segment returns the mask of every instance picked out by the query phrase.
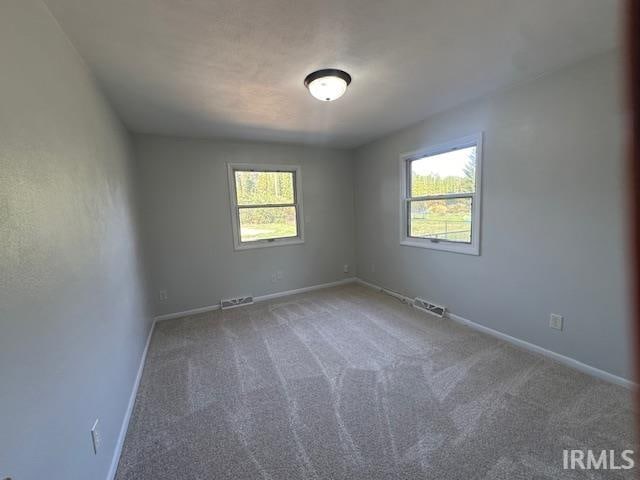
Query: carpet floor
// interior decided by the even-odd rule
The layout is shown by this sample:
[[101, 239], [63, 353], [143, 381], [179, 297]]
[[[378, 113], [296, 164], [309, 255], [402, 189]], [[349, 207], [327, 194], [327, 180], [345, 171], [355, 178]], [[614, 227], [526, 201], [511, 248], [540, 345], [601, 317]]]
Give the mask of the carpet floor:
[[392, 297], [352, 284], [224, 311], [218, 311], [157, 323], [118, 469], [117, 480], [330, 479], [334, 480], [419, 479], [567, 479], [631, 478], [635, 470], [563, 470], [563, 449], [614, 449], [618, 454], [625, 449], [637, 450], [630, 391], [596, 379], [463, 326], [417, 311]]

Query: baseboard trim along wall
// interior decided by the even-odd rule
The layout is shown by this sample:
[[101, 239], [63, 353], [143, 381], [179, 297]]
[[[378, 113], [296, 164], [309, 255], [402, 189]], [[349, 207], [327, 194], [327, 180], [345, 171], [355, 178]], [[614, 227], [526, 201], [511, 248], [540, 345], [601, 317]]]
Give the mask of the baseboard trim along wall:
[[148, 352], [156, 321], [154, 320], [151, 326], [142, 355], [125, 414], [115, 448], [110, 468], [107, 476], [107, 480], [114, 480], [116, 475], [118, 466], [127, 432], [134, 406]]
[[[322, 289], [333, 287], [350, 283], [356, 282], [358, 278], [350, 277], [338, 281], [304, 287], [296, 289], [278, 292], [254, 297], [254, 302], [258, 302], [265, 301], [281, 297]], [[215, 305], [206, 306], [179, 312], [161, 315], [154, 317], [155, 321], [160, 321], [169, 320], [192, 315], [214, 311], [220, 309], [220, 304], [213, 304]]]
[[220, 309], [219, 303], [214, 305], [206, 306], [188, 310], [184, 311], [156, 316], [154, 318], [155, 322], [175, 319], [187, 316], [199, 314]]
[[389, 289], [370, 283], [357, 277], [356, 282], [371, 289], [377, 290], [394, 297], [398, 299], [404, 303], [411, 305], [413, 304], [413, 300], [411, 298]]
[[[544, 348], [540, 346], [517, 338], [491, 328], [480, 324], [450, 312], [445, 313], [446, 318], [492, 336], [529, 351], [535, 353], [545, 356], [567, 366], [600, 379], [631, 389], [638, 386], [632, 381], [586, 364], [574, 359]], [[388, 289], [357, 278], [357, 283], [372, 289], [377, 290], [390, 295], [412, 306], [414, 301], [409, 297]]]
[[311, 291], [323, 289], [342, 285], [356, 282], [358, 280], [354, 277], [350, 277], [345, 279], [333, 282], [306, 287], [285, 291], [254, 297], [255, 302], [265, 301], [273, 299], [290, 295], [303, 293]]

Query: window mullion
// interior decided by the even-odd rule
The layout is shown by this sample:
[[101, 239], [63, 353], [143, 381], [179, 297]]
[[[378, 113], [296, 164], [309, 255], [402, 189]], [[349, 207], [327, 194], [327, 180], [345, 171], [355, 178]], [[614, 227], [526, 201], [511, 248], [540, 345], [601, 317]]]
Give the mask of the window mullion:
[[406, 200], [409, 201], [420, 201], [437, 200], [441, 200], [463, 198], [475, 198], [476, 192], [471, 192], [469, 193], [442, 194], [438, 195], [431, 195], [415, 197], [407, 197]]
[[270, 208], [289, 207], [293, 207], [297, 206], [297, 203], [287, 203], [283, 204], [261, 204], [241, 205], [237, 205], [238, 208]]

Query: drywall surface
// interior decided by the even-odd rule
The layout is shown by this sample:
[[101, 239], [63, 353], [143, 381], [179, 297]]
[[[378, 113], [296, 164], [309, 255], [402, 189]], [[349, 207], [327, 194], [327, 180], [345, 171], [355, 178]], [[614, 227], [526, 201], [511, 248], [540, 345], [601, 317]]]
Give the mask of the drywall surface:
[[[460, 316], [623, 377], [630, 378], [629, 311], [627, 301], [625, 236], [624, 119], [621, 108], [620, 63], [615, 51], [432, 117], [421, 123], [356, 150], [356, 237], [359, 277], [410, 296], [420, 296], [446, 306]], [[481, 256], [472, 256], [400, 245], [399, 156], [404, 153], [480, 131], [484, 132], [483, 187]], [[565, 316], [564, 331], [559, 332], [548, 327], [550, 312]]]
[[[224, 298], [248, 294], [256, 296], [340, 280], [354, 274], [353, 167], [350, 153], [342, 150], [273, 144], [184, 139], [172, 137], [142, 135], [134, 137], [142, 206], [142, 219], [156, 315], [167, 314], [215, 304]], [[227, 163], [255, 163], [300, 165], [306, 241], [302, 244], [234, 251], [227, 169]], [[167, 301], [159, 299], [159, 290], [167, 290]], [[282, 271], [282, 279], [274, 281], [272, 275]], [[349, 264], [350, 273], [343, 273], [344, 264]]]
[[[106, 478], [150, 325], [137, 242], [132, 182], [133, 171], [128, 137], [103, 99], [83, 63], [44, 5], [35, 0], [3, 0], [0, 4], [0, 243], [0, 479], [10, 475], [16, 480], [101, 480]], [[92, 452], [90, 430], [97, 417], [102, 441], [98, 454]]]

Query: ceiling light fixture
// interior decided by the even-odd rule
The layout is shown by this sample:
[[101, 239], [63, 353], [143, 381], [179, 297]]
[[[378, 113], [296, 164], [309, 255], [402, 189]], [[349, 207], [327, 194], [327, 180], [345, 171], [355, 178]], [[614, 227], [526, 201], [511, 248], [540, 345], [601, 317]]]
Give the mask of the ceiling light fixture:
[[341, 70], [335, 69], [324, 69], [313, 72], [305, 78], [304, 83], [311, 94], [317, 99], [323, 101], [332, 101], [341, 97], [345, 92], [348, 86], [351, 82], [351, 76], [347, 73]]

